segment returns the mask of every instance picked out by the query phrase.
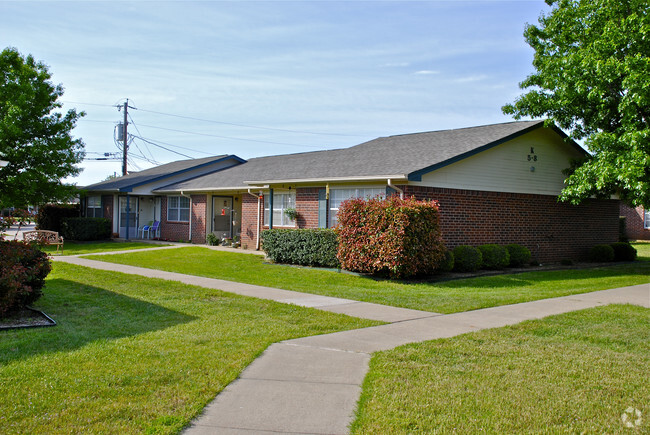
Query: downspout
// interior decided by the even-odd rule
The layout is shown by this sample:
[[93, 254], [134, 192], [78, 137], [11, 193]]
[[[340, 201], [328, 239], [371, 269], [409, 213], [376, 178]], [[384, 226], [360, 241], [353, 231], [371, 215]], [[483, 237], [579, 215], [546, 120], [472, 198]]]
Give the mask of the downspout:
[[256, 195], [252, 193], [250, 187], [248, 190], [248, 194], [257, 198], [257, 216], [256, 237], [256, 250], [260, 250], [260, 231], [261, 213], [260, 204], [262, 196], [261, 191], [260, 194]]
[[182, 191], [181, 190], [180, 195], [189, 199], [189, 228], [188, 241], [191, 242], [192, 240], [192, 201], [191, 196], [187, 195]]
[[404, 199], [404, 191], [396, 186], [392, 184], [390, 177], [388, 180], [387, 178], [387, 186], [391, 188], [398, 192], [399, 192], [400, 198], [400, 199]]
[[273, 188], [269, 188], [269, 229], [273, 229], [273, 211], [274, 207], [273, 194]]

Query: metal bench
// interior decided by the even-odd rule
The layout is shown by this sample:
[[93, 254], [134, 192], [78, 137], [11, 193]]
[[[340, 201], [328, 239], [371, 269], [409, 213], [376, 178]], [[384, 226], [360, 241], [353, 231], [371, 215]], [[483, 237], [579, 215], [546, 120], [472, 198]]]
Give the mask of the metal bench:
[[59, 253], [59, 246], [61, 249], [61, 254], [63, 251], [63, 247], [64, 241], [62, 236], [59, 236], [58, 232], [46, 230], [34, 230], [23, 232], [23, 240], [28, 243], [36, 243], [42, 245], [56, 245], [57, 249], [56, 252]]

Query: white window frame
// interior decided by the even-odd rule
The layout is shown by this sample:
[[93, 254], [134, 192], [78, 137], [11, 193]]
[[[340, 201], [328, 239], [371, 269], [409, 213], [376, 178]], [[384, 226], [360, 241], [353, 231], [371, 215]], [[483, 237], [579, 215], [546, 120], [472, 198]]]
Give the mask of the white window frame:
[[[101, 200], [101, 196], [88, 196], [86, 199], [86, 217], [103, 217], [103, 213]], [[102, 216], [98, 216], [98, 211], [99, 213]]]
[[176, 222], [189, 222], [190, 212], [190, 202], [189, 198], [182, 196], [167, 196], [167, 221]]
[[329, 228], [333, 228], [338, 223], [337, 216], [341, 203], [346, 200], [353, 198], [361, 198], [366, 199], [378, 197], [382, 199], [386, 198], [386, 187], [358, 187], [356, 188], [344, 188], [330, 189], [329, 210]]
[[650, 229], [650, 210], [648, 210], [644, 209], [644, 229]]
[[[285, 192], [273, 193], [273, 210], [274, 214], [273, 223], [273, 227], [295, 227], [295, 221], [290, 219], [285, 213], [285, 210], [291, 208], [296, 209], [296, 197], [295, 192]], [[269, 194], [264, 195], [264, 225], [269, 226], [270, 215], [269, 204]]]

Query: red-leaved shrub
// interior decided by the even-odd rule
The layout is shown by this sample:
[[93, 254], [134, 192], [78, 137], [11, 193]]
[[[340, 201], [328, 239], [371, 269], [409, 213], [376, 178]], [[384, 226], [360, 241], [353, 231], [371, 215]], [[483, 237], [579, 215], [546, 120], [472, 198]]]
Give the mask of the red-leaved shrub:
[[19, 241], [0, 241], [0, 317], [4, 317], [8, 313], [24, 306], [29, 305], [36, 301], [42, 294], [41, 290], [44, 285], [44, 281], [51, 269], [47, 254], [32, 246]]
[[439, 226], [438, 204], [434, 201], [419, 201], [414, 198], [401, 199], [397, 196], [392, 196], [386, 199], [366, 199], [357, 198], [344, 201], [338, 212], [338, 224], [335, 229], [340, 240], [337, 255], [343, 269], [371, 274], [387, 274], [392, 278], [404, 278], [419, 275], [431, 274], [444, 259], [445, 250]]

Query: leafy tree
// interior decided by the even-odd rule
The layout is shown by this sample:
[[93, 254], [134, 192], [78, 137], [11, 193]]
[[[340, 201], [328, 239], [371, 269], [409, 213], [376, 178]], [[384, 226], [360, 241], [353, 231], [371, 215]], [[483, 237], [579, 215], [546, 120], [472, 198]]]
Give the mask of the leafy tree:
[[24, 57], [14, 48], [6, 48], [0, 54], [0, 160], [9, 161], [8, 166], [0, 168], [0, 207], [12, 206], [23, 207], [29, 204], [41, 204], [52, 201], [70, 198], [75, 192], [76, 186], [62, 184], [61, 179], [81, 172], [75, 165], [83, 159], [83, 141], [72, 137], [71, 132], [77, 121], [84, 113], [70, 110], [65, 114], [56, 111], [63, 106], [58, 100], [63, 94], [63, 86], [52, 84], [48, 67], [41, 62], [36, 62], [31, 55]]
[[574, 165], [568, 172], [567, 184], [559, 198], [576, 204], [593, 195], [617, 194], [632, 205], [650, 206], [650, 4], [645, 0], [546, 0], [552, 10], [539, 18], [539, 26], [527, 24], [524, 35], [527, 42], [535, 51], [533, 64], [536, 71], [519, 84], [521, 88], [531, 90], [503, 107], [504, 113], [513, 115], [517, 119], [524, 117], [542, 117], [568, 131], [575, 140], [583, 139], [590, 152], [590, 156]]

